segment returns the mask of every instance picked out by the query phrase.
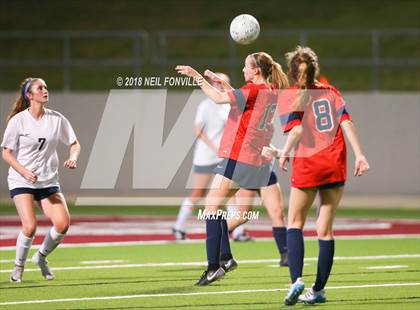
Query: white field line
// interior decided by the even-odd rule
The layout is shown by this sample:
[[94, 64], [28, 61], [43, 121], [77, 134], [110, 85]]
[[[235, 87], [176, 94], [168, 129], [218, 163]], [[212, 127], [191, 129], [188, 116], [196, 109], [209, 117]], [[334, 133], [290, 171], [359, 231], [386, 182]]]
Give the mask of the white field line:
[[[261, 293], [283, 291], [288, 291], [288, 288], [278, 289], [268, 289], [246, 290], [227, 291], [211, 292], [180, 293], [164, 294], [140, 294], [136, 295], [114, 296], [89, 297], [75, 298], [40, 300], [15, 301], [13, 302], [1, 302], [0, 305], [8, 305], [31, 304], [35, 303], [39, 304], [44, 303], [67, 302], [91, 301], [98, 300], [112, 300], [123, 299], [146, 298], [150, 297], [154, 298], [159, 297], [168, 297], [189, 296], [212, 295], [240, 294], [249, 293]], [[343, 286], [336, 286], [328, 287], [325, 289], [347, 289], [370, 288], [392, 287], [409, 286], [420, 286], [420, 282], [415, 282], [411, 283], [391, 283], [379, 284], [365, 285]]]
[[374, 270], [387, 269], [391, 269], [406, 268], [409, 266], [405, 265], [389, 265], [387, 266], [374, 266], [362, 267], [359, 268], [363, 269]]
[[[96, 269], [104, 269], [127, 268], [154, 267], [166, 267], [189, 266], [205, 266], [208, 264], [205, 262], [164, 262], [162, 263], [152, 263], [130, 264], [108, 265], [79, 266], [59, 267], [52, 268], [54, 271], [65, 270], [73, 270]], [[390, 255], [368, 256], [340, 256], [334, 257], [334, 260], [377, 260], [384, 259], [415, 258], [420, 258], [420, 254], [402, 254], [400, 255]], [[277, 259], [269, 259], [247, 260], [241, 260], [237, 262], [240, 264], [247, 264], [270, 263], [274, 263], [279, 261], [278, 257]], [[39, 271], [39, 268], [32, 268], [26, 269], [25, 267], [25, 272], [30, 272]], [[305, 258], [305, 261], [317, 261], [318, 257], [313, 257], [311, 258]], [[7, 273], [12, 271], [11, 269], [9, 270], [0, 270], [0, 273]]]
[[80, 264], [87, 265], [103, 264], [118, 263], [125, 263], [129, 261], [125, 260], [97, 260], [95, 261], [81, 261]]
[[[167, 240], [143, 241], [127, 241], [105, 242], [72, 243], [65, 243], [60, 245], [60, 248], [72, 248], [95, 247], [102, 247], [121, 246], [154, 245], [181, 244], [194, 244], [203, 243], [204, 239], [189, 239], [181, 241]], [[335, 236], [334, 239], [337, 240], [360, 240], [383, 239], [411, 239], [420, 238], [420, 234], [397, 234], [393, 235], [385, 234], [383, 235], [369, 235], [347, 236]], [[15, 246], [5, 246], [0, 248], [0, 252], [4, 251], [8, 251], [15, 250]], [[268, 237], [266, 238], [255, 238], [256, 241], [273, 241], [274, 238]], [[311, 237], [305, 237], [305, 240], [319, 240], [315, 235]], [[37, 250], [41, 245], [33, 245], [32, 248]]]

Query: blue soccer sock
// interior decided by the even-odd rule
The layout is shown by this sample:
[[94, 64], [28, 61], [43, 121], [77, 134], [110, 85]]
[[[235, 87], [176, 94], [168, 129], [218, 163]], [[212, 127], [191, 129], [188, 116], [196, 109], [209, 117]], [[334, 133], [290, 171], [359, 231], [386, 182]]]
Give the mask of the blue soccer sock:
[[232, 258], [232, 256], [229, 239], [229, 235], [227, 221], [224, 219], [222, 219], [221, 222], [222, 233], [221, 240], [221, 245], [220, 260], [222, 260], [226, 261]]
[[220, 267], [219, 263], [219, 259], [221, 242], [222, 230], [220, 220], [219, 218], [215, 219], [206, 219], [206, 231], [207, 235], [206, 242], [206, 248], [208, 263], [208, 270], [216, 270]]
[[316, 292], [324, 289], [329, 277], [332, 267], [335, 248], [335, 240], [318, 240], [319, 244], [319, 252], [317, 270], [317, 275], [314, 287], [313, 288]]
[[301, 229], [291, 228], [287, 230], [287, 236], [288, 258], [288, 264], [291, 278], [291, 282], [294, 283], [296, 279], [302, 277], [304, 256], [304, 246], [303, 233]]
[[287, 251], [287, 231], [285, 227], [272, 227], [272, 231], [279, 253], [286, 253]]

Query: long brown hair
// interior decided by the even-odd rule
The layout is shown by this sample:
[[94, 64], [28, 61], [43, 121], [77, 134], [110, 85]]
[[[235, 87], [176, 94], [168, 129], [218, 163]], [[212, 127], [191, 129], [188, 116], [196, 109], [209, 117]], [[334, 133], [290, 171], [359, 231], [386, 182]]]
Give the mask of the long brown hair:
[[27, 95], [31, 91], [31, 87], [33, 83], [34, 82], [40, 78], [33, 78], [29, 77], [22, 81], [20, 85], [20, 90], [19, 95], [16, 100], [12, 107], [10, 114], [8, 115], [6, 120], [7, 122], [14, 116], [18, 113], [30, 107], [30, 101]]
[[288, 80], [286, 74], [284, 73], [280, 64], [274, 61], [272, 57], [268, 53], [262, 52], [258, 52], [250, 55], [253, 59], [257, 67], [260, 68], [262, 77], [270, 84], [274, 84], [277, 89], [283, 89], [289, 86]]
[[292, 85], [296, 85], [300, 88], [307, 88], [314, 84], [316, 76], [318, 76], [319, 72], [318, 56], [316, 54], [310, 47], [305, 47], [297, 46], [294, 51], [285, 54], [288, 67], [288, 76]]
[[310, 100], [310, 96], [308, 88], [315, 83], [315, 79], [319, 73], [319, 69], [318, 58], [315, 52], [309, 47], [305, 47], [297, 46], [294, 51], [286, 53], [286, 59], [288, 67], [288, 76], [291, 84], [297, 86], [301, 89], [298, 93], [296, 98], [293, 104], [293, 109], [297, 111], [301, 111], [304, 107]]

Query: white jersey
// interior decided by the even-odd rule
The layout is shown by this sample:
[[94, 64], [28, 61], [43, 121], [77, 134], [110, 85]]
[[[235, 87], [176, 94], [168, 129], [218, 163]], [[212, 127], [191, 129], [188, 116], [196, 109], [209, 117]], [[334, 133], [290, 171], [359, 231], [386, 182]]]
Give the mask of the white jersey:
[[[217, 104], [209, 99], [205, 99], [198, 105], [195, 121], [195, 125], [198, 126], [203, 125], [203, 131], [216, 147], [219, 147], [220, 142], [228, 116], [230, 108], [230, 104]], [[217, 164], [221, 160], [214, 151], [200, 139], [197, 139], [195, 146], [193, 164], [199, 166], [205, 166]]]
[[20, 174], [10, 166], [8, 177], [9, 190], [20, 187], [39, 188], [45, 188], [59, 185], [58, 171], [59, 163], [56, 150], [59, 141], [67, 145], [74, 143], [77, 139], [72, 127], [68, 120], [60, 113], [49, 109], [45, 109], [45, 113], [40, 120], [36, 120], [27, 109], [12, 117], [8, 122], [1, 145], [1, 147], [11, 149], [18, 162], [29, 170], [33, 170], [38, 177], [37, 182], [33, 184], [29, 182]]

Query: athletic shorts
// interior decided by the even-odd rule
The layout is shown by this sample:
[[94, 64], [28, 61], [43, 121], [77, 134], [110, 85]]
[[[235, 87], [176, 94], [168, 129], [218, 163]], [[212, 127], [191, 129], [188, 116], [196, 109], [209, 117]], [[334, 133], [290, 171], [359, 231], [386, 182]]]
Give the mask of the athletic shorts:
[[41, 188], [33, 188], [21, 187], [10, 190], [10, 194], [11, 198], [13, 198], [17, 195], [22, 194], [30, 194], [34, 196], [34, 201], [39, 201], [48, 197], [56, 193], [62, 192], [58, 186], [53, 186], [55, 187]]
[[224, 158], [222, 162], [218, 164], [216, 168], [214, 169], [214, 173], [222, 175], [238, 184], [240, 188], [251, 190], [257, 190], [263, 187], [269, 186], [277, 183], [277, 177], [275, 173], [271, 164], [267, 164], [262, 166], [255, 166], [236, 161], [236, 160]]
[[219, 164], [215, 163], [217, 164], [209, 165], [195, 165], [193, 166], [193, 170], [195, 173], [204, 174], [211, 174], [215, 173], [213, 172], [216, 167]]
[[328, 183], [316, 186], [310, 187], [297, 187], [292, 185], [292, 187], [301, 188], [316, 188], [320, 190], [323, 189], [329, 189], [341, 187], [345, 185], [345, 181], [338, 181], [340, 182], [336, 182]]

